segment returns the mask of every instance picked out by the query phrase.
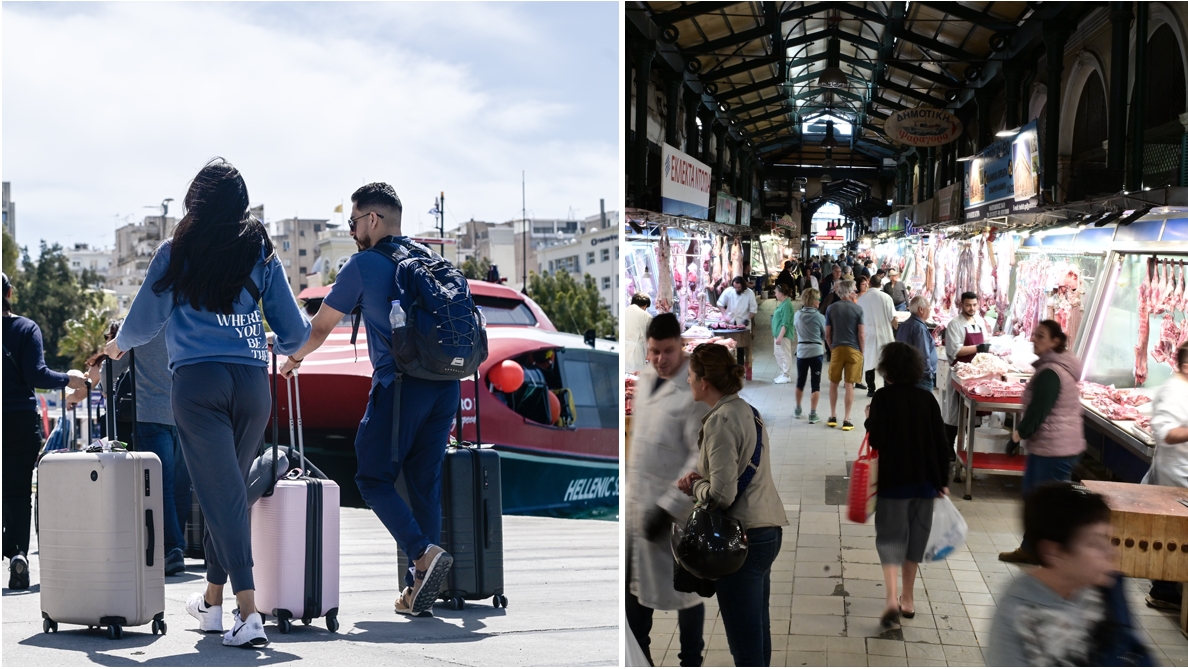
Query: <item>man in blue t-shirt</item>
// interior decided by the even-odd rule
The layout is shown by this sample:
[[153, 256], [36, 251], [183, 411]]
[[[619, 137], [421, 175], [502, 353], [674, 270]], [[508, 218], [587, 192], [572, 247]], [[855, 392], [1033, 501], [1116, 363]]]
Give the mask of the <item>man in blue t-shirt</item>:
[[[369, 402], [355, 440], [358, 468], [355, 480], [365, 502], [373, 509], [411, 561], [403, 590], [395, 605], [396, 612], [416, 616], [429, 611], [454, 559], [438, 545], [441, 531], [441, 480], [443, 463], [451, 425], [460, 401], [460, 382], [424, 380], [406, 375], [402, 377], [399, 416], [392, 416], [398, 370], [390, 351], [391, 331], [389, 316], [392, 301], [400, 298], [395, 282], [396, 265], [384, 255], [364, 252], [352, 256], [339, 272], [335, 283], [312, 321], [312, 333], [306, 345], [286, 361], [281, 371], [288, 378], [308, 354], [319, 348], [343, 316], [359, 306], [366, 329], [369, 356], [374, 370]], [[388, 237], [401, 237], [402, 205], [393, 187], [385, 183], [370, 183], [354, 191], [349, 226], [359, 250], [365, 251]], [[392, 420], [400, 419], [398, 459], [392, 460]], [[408, 493], [408, 503], [397, 494], [393, 484], [403, 471]]]

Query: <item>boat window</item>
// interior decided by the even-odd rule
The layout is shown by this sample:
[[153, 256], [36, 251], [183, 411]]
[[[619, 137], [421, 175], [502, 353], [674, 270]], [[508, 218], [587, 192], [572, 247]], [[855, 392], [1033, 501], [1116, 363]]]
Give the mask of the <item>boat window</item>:
[[615, 382], [618, 370], [618, 358], [615, 354], [594, 350], [566, 349], [558, 352], [561, 368], [563, 385], [571, 391], [576, 412], [575, 427], [617, 429], [619, 420], [618, 411], [618, 388]]
[[489, 325], [509, 325], [532, 326], [537, 324], [536, 318], [524, 302], [514, 299], [493, 297], [489, 296], [473, 295], [476, 306], [480, 307]]

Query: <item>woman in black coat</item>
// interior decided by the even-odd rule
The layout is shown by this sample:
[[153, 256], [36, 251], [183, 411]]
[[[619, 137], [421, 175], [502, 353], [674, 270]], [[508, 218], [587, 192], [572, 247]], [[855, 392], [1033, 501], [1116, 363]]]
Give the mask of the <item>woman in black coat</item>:
[[[916, 386], [924, 370], [920, 353], [907, 343], [893, 342], [884, 347], [878, 368], [887, 385], [875, 392], [867, 411], [866, 427], [871, 448], [878, 452], [878, 495], [875, 518], [876, 544], [885, 577], [887, 608], [882, 618], [883, 625], [888, 627], [900, 617], [914, 618], [914, 581], [930, 535], [934, 499], [948, 493], [949, 448], [939, 404], [932, 393]], [[903, 592], [898, 592], [897, 573], [902, 564]]]

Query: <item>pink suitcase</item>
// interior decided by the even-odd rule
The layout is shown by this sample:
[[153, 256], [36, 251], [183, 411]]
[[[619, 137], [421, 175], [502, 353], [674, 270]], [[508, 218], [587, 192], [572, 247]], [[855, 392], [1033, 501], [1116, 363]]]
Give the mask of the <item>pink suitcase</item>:
[[[336, 482], [305, 476], [299, 388], [296, 376], [289, 383], [291, 392], [296, 387], [297, 445], [302, 458], [300, 469], [294, 469], [276, 484], [271, 495], [267, 494], [251, 508], [252, 545], [256, 604], [262, 615], [276, 617], [281, 633], [288, 633], [295, 618], [308, 625], [314, 618], [325, 616], [328, 630], [335, 633], [339, 626], [337, 618], [339, 602], [339, 517], [340, 491]], [[292, 436], [293, 395], [290, 391], [290, 431]]]

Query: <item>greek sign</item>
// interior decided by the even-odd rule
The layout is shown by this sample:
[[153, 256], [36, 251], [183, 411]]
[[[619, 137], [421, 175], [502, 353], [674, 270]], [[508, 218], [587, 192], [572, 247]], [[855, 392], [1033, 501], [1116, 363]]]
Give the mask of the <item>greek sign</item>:
[[962, 123], [956, 116], [944, 110], [920, 107], [892, 113], [884, 122], [884, 132], [889, 139], [904, 144], [915, 146], [928, 147], [944, 145], [956, 139], [962, 133]]
[[667, 144], [662, 144], [662, 166], [661, 197], [662, 213], [688, 216], [701, 219], [708, 219], [711, 182], [711, 171], [708, 166]]

